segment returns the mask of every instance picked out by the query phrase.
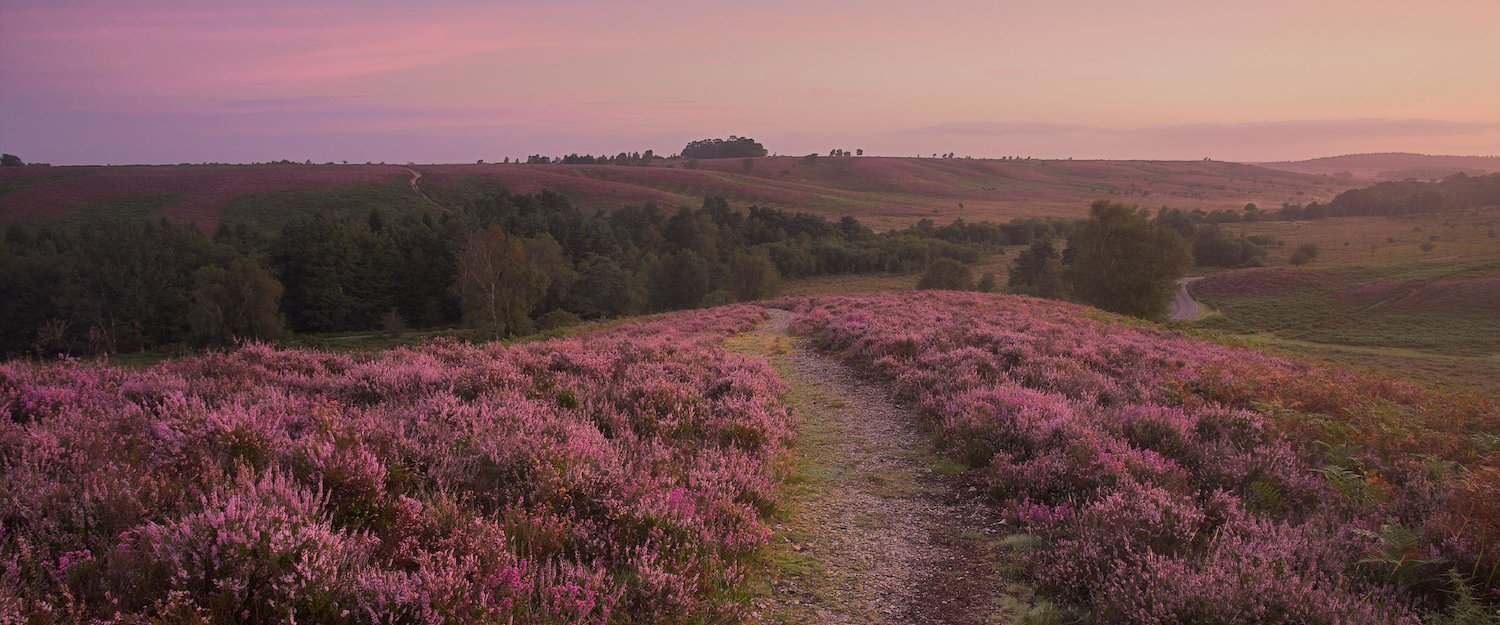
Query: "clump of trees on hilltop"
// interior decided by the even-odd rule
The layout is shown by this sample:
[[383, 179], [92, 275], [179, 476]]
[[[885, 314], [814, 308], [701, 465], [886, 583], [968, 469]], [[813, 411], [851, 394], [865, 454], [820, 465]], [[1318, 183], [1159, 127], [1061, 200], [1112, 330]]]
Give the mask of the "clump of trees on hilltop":
[[740, 137], [731, 135], [728, 139], [721, 139], [715, 138], [692, 141], [685, 146], [681, 153], [683, 159], [746, 158], [761, 157], [768, 155], [768, 151], [762, 144], [748, 137]]

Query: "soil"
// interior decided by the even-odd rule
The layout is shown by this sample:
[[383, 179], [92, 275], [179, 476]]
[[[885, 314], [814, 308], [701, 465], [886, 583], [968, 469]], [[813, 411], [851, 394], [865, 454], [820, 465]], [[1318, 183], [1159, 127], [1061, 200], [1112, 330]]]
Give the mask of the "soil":
[[760, 594], [753, 601], [752, 623], [816, 623], [987, 624], [1025, 607], [1022, 587], [1009, 581], [1009, 555], [1003, 541], [1010, 533], [981, 487], [959, 474], [962, 468], [942, 460], [918, 426], [913, 411], [893, 403], [883, 389], [862, 378], [853, 368], [811, 349], [787, 331], [792, 313], [771, 309], [771, 319], [738, 342], [769, 358], [789, 387], [787, 399], [800, 420], [796, 470], [789, 482], [789, 505], [783, 521], [777, 525]]

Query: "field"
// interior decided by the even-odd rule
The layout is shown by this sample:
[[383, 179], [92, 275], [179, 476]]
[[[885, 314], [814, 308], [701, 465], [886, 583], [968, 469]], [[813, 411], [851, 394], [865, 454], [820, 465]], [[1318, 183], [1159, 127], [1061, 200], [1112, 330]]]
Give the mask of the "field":
[[263, 196], [292, 193], [319, 200], [322, 193], [329, 193], [328, 204], [337, 206], [340, 195], [363, 194], [370, 200], [370, 189], [387, 190], [387, 197], [414, 195], [408, 186], [410, 174], [404, 167], [380, 165], [188, 165], [178, 166], [70, 167], [9, 167], [0, 169], [0, 222], [105, 216], [162, 217], [194, 223], [209, 231], [227, 217], [236, 216], [237, 207], [265, 205]]
[[1497, 407], [1491, 402], [1222, 346], [1073, 305], [1005, 295], [916, 292], [807, 298], [682, 313], [514, 346], [436, 342], [362, 354], [250, 346], [131, 370], [74, 362], [0, 365], [0, 496], [9, 510], [0, 549], [0, 607], [11, 613], [83, 621], [113, 616], [168, 621], [433, 622], [456, 618], [522, 623], [910, 621], [940, 613], [952, 622], [1063, 622], [1436, 623], [1438, 612], [1483, 611], [1465, 592], [1490, 593], [1497, 583]]
[[83, 621], [133, 613], [172, 622], [390, 622], [468, 621], [538, 623], [677, 622], [721, 619], [751, 552], [768, 537], [762, 515], [772, 504], [773, 466], [785, 452], [792, 425], [778, 398], [779, 382], [763, 363], [726, 353], [716, 342], [763, 319], [761, 310], [742, 306], [611, 328], [590, 336], [507, 347], [439, 342], [365, 356], [254, 346], [133, 371], [66, 363], [37, 368], [20, 362], [0, 365], [0, 500], [6, 501], [0, 612]]
[[[1500, 278], [1500, 240], [1490, 234], [1500, 222], [1500, 210], [1488, 209], [1466, 213], [1389, 217], [1350, 217], [1307, 222], [1269, 222], [1235, 225], [1231, 229], [1247, 234], [1271, 235], [1285, 243], [1270, 249], [1269, 268], [1218, 272], [1193, 286], [1193, 295], [1215, 312], [1192, 325], [1224, 332], [1257, 345], [1358, 368], [1374, 370], [1456, 390], [1474, 390], [1500, 396]], [[1322, 251], [1312, 263], [1298, 269], [1285, 264], [1292, 250], [1310, 242]]]
[[581, 205], [609, 209], [651, 201], [666, 206], [698, 206], [705, 196], [723, 196], [738, 206], [756, 204], [838, 217], [852, 214], [876, 228], [903, 227], [925, 217], [945, 222], [955, 218], [1005, 220], [1020, 216], [1082, 216], [1090, 202], [1103, 197], [1150, 206], [1168, 205], [1183, 208], [1238, 209], [1251, 202], [1267, 206], [1329, 199], [1354, 184], [1346, 181], [1225, 162], [986, 160], [895, 158], [817, 158], [769, 157], [754, 159], [745, 171], [742, 159], [667, 162], [648, 167], [592, 165], [272, 165], [77, 167], [29, 167], [0, 169], [0, 222], [104, 213], [164, 216], [212, 228], [222, 220], [259, 215], [245, 206], [281, 205], [280, 213], [315, 210], [319, 203], [336, 206], [350, 197], [363, 197], [369, 206], [399, 211], [421, 208], [426, 202], [408, 186], [411, 169], [421, 173], [420, 188], [437, 203], [451, 205], [488, 190], [506, 189], [516, 193], [535, 193], [550, 188]]

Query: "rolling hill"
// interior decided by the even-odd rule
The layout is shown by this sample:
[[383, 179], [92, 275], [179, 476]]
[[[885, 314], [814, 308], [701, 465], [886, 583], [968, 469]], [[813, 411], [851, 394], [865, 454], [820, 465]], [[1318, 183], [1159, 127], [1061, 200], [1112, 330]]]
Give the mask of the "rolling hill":
[[852, 214], [878, 228], [904, 226], [922, 218], [1007, 219], [1020, 216], [1085, 214], [1089, 203], [1102, 197], [1149, 206], [1216, 209], [1329, 199], [1353, 184], [1320, 176], [1219, 161], [1094, 161], [767, 157], [745, 160], [670, 161], [650, 167], [595, 165], [239, 165], [86, 167], [21, 167], [0, 169], [0, 222], [53, 219], [90, 213], [119, 213], [180, 219], [211, 229], [223, 220], [255, 219], [268, 213], [315, 209], [319, 206], [360, 210], [372, 205], [404, 210], [437, 208], [410, 187], [413, 172], [420, 172], [420, 189], [439, 204], [452, 205], [486, 190], [505, 189], [522, 194], [551, 189], [579, 203], [609, 209], [652, 201], [665, 205], [698, 205], [705, 196], [723, 196], [736, 205], [759, 204], [835, 217]]
[[1446, 156], [1405, 153], [1376, 153], [1336, 156], [1301, 161], [1257, 163], [1260, 167], [1289, 172], [1359, 179], [1365, 181], [1378, 181], [1411, 179], [1426, 180], [1443, 178], [1461, 172], [1473, 175], [1500, 172], [1500, 156]]

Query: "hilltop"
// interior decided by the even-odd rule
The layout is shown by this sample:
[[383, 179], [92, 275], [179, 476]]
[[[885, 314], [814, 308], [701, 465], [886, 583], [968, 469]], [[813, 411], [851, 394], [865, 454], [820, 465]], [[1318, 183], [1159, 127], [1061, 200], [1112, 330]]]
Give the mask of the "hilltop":
[[954, 218], [1003, 220], [1021, 216], [1082, 216], [1091, 201], [1105, 198], [1151, 206], [1236, 210], [1248, 203], [1276, 206], [1284, 202], [1326, 201], [1354, 184], [1321, 176], [1221, 161], [1130, 161], [1010, 160], [784, 156], [748, 159], [672, 160], [652, 166], [479, 164], [467, 165], [235, 165], [20, 167], [0, 169], [0, 222], [61, 218], [94, 212], [169, 217], [211, 228], [223, 221], [250, 220], [306, 210], [367, 210], [372, 205], [398, 210], [438, 210], [488, 190], [505, 189], [519, 194], [551, 189], [584, 206], [611, 209], [650, 202], [666, 206], [697, 206], [705, 196], [721, 196], [738, 205], [754, 204], [836, 217], [852, 214], [878, 228], [906, 226], [924, 217], [947, 221]]
[[1429, 180], [1442, 178], [1461, 172], [1472, 175], [1500, 172], [1500, 156], [1462, 156], [1430, 155], [1407, 153], [1375, 153], [1336, 156], [1297, 161], [1257, 163], [1260, 167], [1289, 172], [1360, 179], [1367, 181], [1379, 181], [1412, 179]]

